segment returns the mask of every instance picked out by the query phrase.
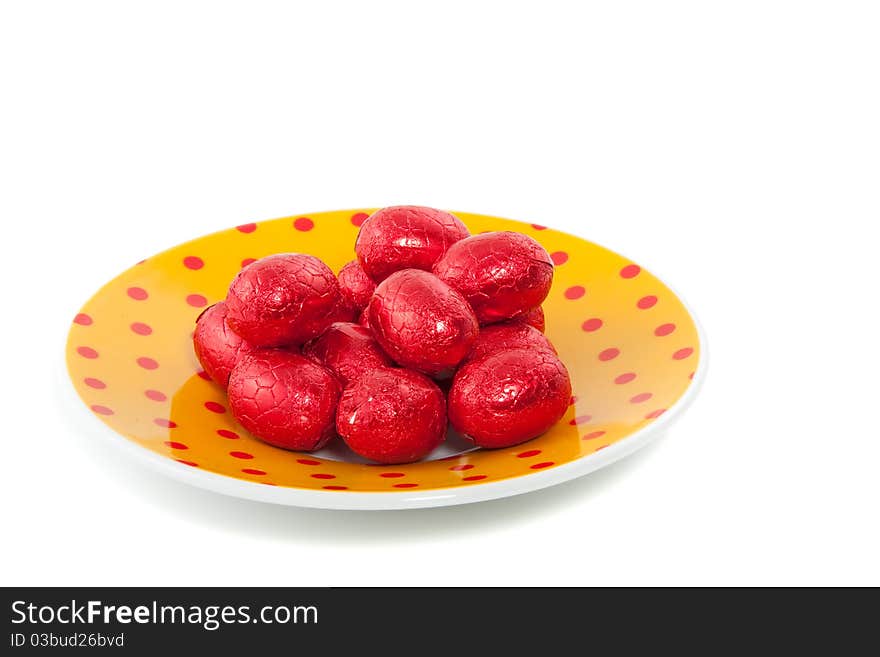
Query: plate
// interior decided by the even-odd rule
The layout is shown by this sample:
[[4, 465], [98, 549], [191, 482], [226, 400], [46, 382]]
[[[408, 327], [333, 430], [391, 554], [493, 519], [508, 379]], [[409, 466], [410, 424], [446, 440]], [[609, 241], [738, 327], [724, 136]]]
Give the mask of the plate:
[[208, 380], [193, 354], [191, 339], [194, 321], [205, 307], [224, 298], [228, 284], [239, 269], [256, 259], [276, 252], [305, 252], [321, 257], [335, 272], [354, 257], [353, 246], [359, 227], [372, 209], [317, 213], [246, 224], [193, 240], [141, 261], [103, 286], [73, 318], [66, 349], [68, 374], [86, 410], [102, 422], [101, 432], [141, 461], [181, 481], [221, 493], [271, 503], [337, 509], [403, 509], [468, 503], [533, 491], [589, 473], [639, 449], [676, 417], [694, 396], [705, 369], [704, 340], [696, 320], [680, 298], [653, 274], [622, 256], [586, 240], [542, 226], [464, 212], [455, 213], [472, 231], [516, 230], [536, 238], [551, 254], [556, 265], [553, 286], [544, 304], [548, 335], [571, 374], [573, 394], [566, 416], [543, 436], [514, 448], [477, 450], [455, 435], [425, 461], [406, 465], [375, 465], [358, 459], [337, 440], [333, 447], [314, 453], [291, 452], [268, 446], [248, 434], [230, 414], [223, 390]]

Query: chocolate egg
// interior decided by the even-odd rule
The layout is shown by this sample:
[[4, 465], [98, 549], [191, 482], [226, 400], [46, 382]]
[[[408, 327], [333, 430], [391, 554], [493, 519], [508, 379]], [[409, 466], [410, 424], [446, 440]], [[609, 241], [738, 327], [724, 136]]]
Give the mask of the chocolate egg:
[[546, 328], [546, 322], [544, 312], [542, 306], [538, 306], [529, 310], [519, 313], [511, 318], [511, 322], [519, 322], [527, 324], [535, 328], [542, 333], [544, 333]]
[[443, 281], [461, 293], [471, 305], [481, 324], [485, 324], [505, 320], [540, 305], [546, 297], [552, 284], [554, 264], [548, 253], [538, 242], [525, 234], [503, 231], [479, 234], [457, 242], [451, 246], [433, 268], [434, 273]]
[[447, 212], [431, 208], [418, 206], [394, 206], [380, 209], [365, 220], [360, 229], [355, 246], [358, 259], [365, 272], [376, 282], [380, 282], [396, 271], [412, 268], [430, 271], [435, 262], [442, 256], [452, 244], [467, 237], [469, 232], [459, 219]]
[[337, 376], [343, 386], [374, 369], [392, 366], [392, 362], [373, 337], [369, 330], [357, 324], [341, 322], [332, 324], [318, 337], [304, 345], [302, 352], [304, 356], [324, 366]]
[[339, 404], [336, 420], [337, 432], [354, 452], [368, 459], [386, 464], [407, 463], [423, 458], [444, 440], [446, 429], [446, 411], [444, 397], [437, 385], [423, 375], [410, 370], [385, 368], [370, 371], [346, 387]]
[[468, 361], [476, 360], [497, 352], [521, 348], [535, 350], [548, 350], [555, 355], [555, 349], [548, 339], [534, 327], [524, 323], [512, 321], [494, 324], [482, 328], [467, 358]]
[[334, 316], [340, 297], [337, 281], [331, 270], [319, 259], [309, 255], [287, 253], [269, 256], [256, 261], [239, 271], [230, 286], [226, 301], [228, 309], [227, 322], [234, 331], [254, 346], [274, 346], [297, 345], [315, 337], [340, 315]]
[[230, 374], [236, 363], [253, 348], [228, 326], [226, 320], [228, 309], [223, 301], [209, 307], [198, 317], [193, 335], [193, 343], [196, 356], [205, 371], [213, 380], [224, 388], [227, 387]]
[[367, 308], [369, 325], [377, 341], [396, 363], [432, 376], [437, 376], [449, 371], [461, 362], [469, 352], [479, 332], [479, 325], [473, 312], [462, 296], [431, 273], [415, 269], [407, 269], [393, 274], [379, 284]]
[[327, 369], [298, 354], [279, 349], [257, 349], [241, 359], [233, 369], [229, 379], [228, 399], [231, 412], [243, 427], [255, 436], [272, 445], [290, 450], [309, 451], [319, 449], [335, 435], [335, 415], [340, 393], [340, 384]]
[[353, 322], [359, 315], [359, 311], [351, 306], [340, 294], [337, 302], [328, 314], [326, 319], [328, 327], [331, 323], [341, 322]]
[[365, 307], [358, 318], [358, 324], [367, 329], [371, 331], [369, 320], [369, 316], [368, 307]]
[[467, 363], [456, 372], [448, 397], [449, 420], [456, 430], [472, 439], [477, 446], [488, 448], [500, 448], [519, 444], [543, 434], [562, 418], [568, 408], [571, 392], [569, 374], [560, 360], [547, 349], [519, 349], [501, 351]]
[[347, 305], [353, 309], [353, 316], [357, 316], [367, 305], [375, 289], [375, 283], [366, 273], [357, 260], [353, 260], [342, 267], [337, 277], [342, 297]]

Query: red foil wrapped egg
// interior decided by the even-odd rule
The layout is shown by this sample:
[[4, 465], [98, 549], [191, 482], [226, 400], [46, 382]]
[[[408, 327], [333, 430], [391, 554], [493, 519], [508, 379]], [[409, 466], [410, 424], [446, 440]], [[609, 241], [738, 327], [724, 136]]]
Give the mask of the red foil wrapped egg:
[[556, 350], [547, 338], [535, 328], [525, 323], [511, 321], [490, 325], [482, 328], [467, 358], [468, 361], [474, 361], [498, 352], [516, 349], [547, 350], [555, 356]]
[[527, 311], [518, 314], [511, 318], [511, 322], [521, 322], [529, 325], [535, 328], [542, 333], [544, 333], [546, 328], [546, 322], [544, 312], [542, 306], [538, 306]]
[[434, 273], [443, 281], [461, 293], [473, 308], [481, 324], [486, 324], [505, 320], [540, 305], [546, 297], [552, 284], [554, 266], [549, 254], [540, 244], [527, 235], [506, 231], [479, 234], [457, 242], [451, 246], [433, 268]]
[[317, 338], [304, 345], [302, 352], [304, 356], [324, 366], [334, 374], [344, 386], [372, 370], [393, 365], [391, 360], [375, 340], [369, 330], [357, 324], [344, 322], [339, 322], [331, 325]]
[[434, 382], [423, 375], [410, 370], [384, 368], [369, 372], [346, 387], [339, 404], [336, 420], [336, 430], [349, 447], [359, 455], [380, 463], [392, 464], [413, 462], [426, 456], [444, 440], [446, 431], [446, 408], [443, 394]]
[[472, 439], [477, 446], [488, 448], [500, 448], [519, 444], [543, 434], [562, 418], [568, 407], [571, 391], [569, 375], [564, 364], [547, 349], [519, 349], [501, 351], [467, 363], [456, 372], [448, 397], [449, 420], [456, 430]]
[[375, 283], [366, 273], [357, 260], [353, 260], [342, 267], [337, 277], [343, 301], [353, 310], [353, 316], [357, 316], [367, 305], [375, 289]]
[[257, 349], [240, 360], [233, 370], [229, 380], [228, 397], [231, 412], [244, 428], [255, 436], [272, 445], [290, 450], [309, 451], [319, 449], [334, 436], [335, 417], [341, 386], [327, 369], [298, 354], [279, 349]]
[[331, 323], [341, 317], [337, 312], [340, 296], [337, 280], [330, 269], [319, 259], [310, 255], [287, 253], [265, 257], [240, 270], [230, 286], [226, 301], [228, 309], [227, 322], [234, 331], [254, 346], [274, 346], [297, 345], [315, 337]]
[[194, 351], [205, 372], [218, 384], [226, 389], [232, 369], [243, 356], [254, 349], [229, 327], [226, 322], [227, 308], [223, 301], [209, 307], [198, 317], [193, 335]]
[[442, 376], [458, 365], [468, 354], [479, 332], [479, 325], [471, 308], [462, 296], [431, 273], [415, 269], [407, 269], [393, 274], [379, 284], [367, 308], [369, 325], [376, 339], [382, 347], [398, 364], [432, 376]]
[[468, 230], [457, 217], [445, 211], [419, 206], [393, 206], [380, 209], [365, 220], [360, 229], [355, 246], [358, 259], [365, 272], [376, 282], [380, 282], [396, 271], [412, 268], [430, 271], [435, 262], [442, 256], [453, 243], [468, 237]]
[[338, 322], [353, 322], [359, 315], [358, 310], [352, 307], [340, 294], [337, 302], [328, 314], [327, 319], [327, 325]]
[[368, 306], [361, 313], [358, 319], [358, 324], [367, 329], [371, 330], [369, 321], [369, 317]]

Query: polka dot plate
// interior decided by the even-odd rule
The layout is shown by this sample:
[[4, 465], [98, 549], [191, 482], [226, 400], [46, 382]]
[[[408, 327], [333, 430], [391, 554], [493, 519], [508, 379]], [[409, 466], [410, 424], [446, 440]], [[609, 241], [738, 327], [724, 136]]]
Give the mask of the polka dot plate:
[[625, 258], [591, 242], [538, 225], [467, 213], [456, 213], [472, 232], [511, 230], [527, 233], [545, 246], [556, 264], [553, 287], [545, 302], [546, 332], [572, 375], [573, 396], [565, 417], [545, 435], [520, 446], [497, 450], [476, 450], [455, 434], [424, 462], [389, 466], [366, 463], [338, 442], [318, 453], [289, 452], [264, 444], [247, 433], [229, 413], [223, 390], [208, 380], [194, 356], [191, 341], [193, 322], [206, 306], [222, 299], [234, 274], [251, 260], [279, 252], [306, 252], [322, 258], [335, 272], [354, 257], [353, 246], [358, 229], [370, 209], [318, 213], [242, 225], [188, 242], [142, 261], [104, 285], [72, 320], [66, 353], [69, 376], [86, 409], [105, 425], [102, 432], [139, 459], [178, 479], [216, 492], [273, 503], [343, 509], [399, 509], [467, 503], [532, 491], [586, 474], [639, 449], [684, 409], [694, 395], [705, 369], [704, 342], [695, 319], [678, 296], [654, 275]]

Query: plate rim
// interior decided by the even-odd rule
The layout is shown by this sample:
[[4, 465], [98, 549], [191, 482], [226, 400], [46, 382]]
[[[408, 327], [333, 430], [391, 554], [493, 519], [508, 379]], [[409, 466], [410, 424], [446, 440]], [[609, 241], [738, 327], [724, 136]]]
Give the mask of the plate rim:
[[[609, 465], [637, 451], [659, 436], [677, 420], [692, 403], [702, 388], [708, 367], [709, 354], [705, 331], [693, 308], [674, 286], [652, 268], [646, 268], [672, 292], [682, 304], [696, 328], [699, 351], [699, 359], [692, 381], [682, 396], [653, 422], [603, 449], [552, 468], [494, 481], [420, 491], [328, 491], [262, 484], [184, 465], [145, 448], [119, 434], [94, 416], [78, 395], [72, 383], [63, 349], [61, 363], [66, 383], [66, 400], [79, 408], [79, 412], [88, 416], [96, 432], [124, 454], [145, 464], [152, 470], [182, 483], [223, 495], [276, 505], [333, 510], [379, 511], [415, 509], [469, 504], [533, 492], [584, 476]], [[557, 231], [592, 243], [620, 255], [617, 251], [567, 231]]]

